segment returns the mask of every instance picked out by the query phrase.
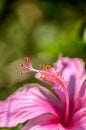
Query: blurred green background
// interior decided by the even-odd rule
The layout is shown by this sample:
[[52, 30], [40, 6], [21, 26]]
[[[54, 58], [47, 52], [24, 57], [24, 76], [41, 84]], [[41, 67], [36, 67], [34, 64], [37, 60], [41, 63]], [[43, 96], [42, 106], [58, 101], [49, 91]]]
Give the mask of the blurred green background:
[[[23, 62], [23, 58], [26, 56], [30, 57], [32, 60], [33, 66], [38, 69], [40, 64], [49, 64], [53, 65], [53, 64], [57, 59], [59, 54], [62, 54], [63, 56], [76, 57], [82, 58], [85, 62], [86, 64], [86, 0], [32, 0], [0, 0], [0, 100], [3, 100], [9, 95], [21, 86], [25, 84], [26, 83], [39, 82], [34, 78], [32, 73], [21, 76], [20, 75], [19, 73], [22, 69], [19, 64]], [[20, 130], [22, 126], [23, 125], [20, 125], [15, 128], [8, 129], [4, 128], [0, 128], [0, 130]]]

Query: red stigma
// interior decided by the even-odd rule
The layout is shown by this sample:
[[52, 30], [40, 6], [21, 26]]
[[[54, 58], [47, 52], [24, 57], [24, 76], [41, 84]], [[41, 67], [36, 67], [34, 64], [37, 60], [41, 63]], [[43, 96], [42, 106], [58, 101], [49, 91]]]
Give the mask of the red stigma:
[[26, 63], [26, 64], [21, 63], [20, 66], [24, 68], [24, 71], [21, 71], [20, 74], [23, 74], [27, 72], [33, 72], [31, 71], [35, 72], [38, 72], [38, 70], [34, 69], [32, 66], [30, 58], [26, 57], [24, 59]]
[[26, 57], [24, 59], [27, 63], [32, 61], [29, 59], [31, 58]]
[[24, 67], [24, 64], [22, 63], [19, 65], [22, 67]]
[[22, 71], [20, 71], [20, 75], [24, 74], [24, 72]]

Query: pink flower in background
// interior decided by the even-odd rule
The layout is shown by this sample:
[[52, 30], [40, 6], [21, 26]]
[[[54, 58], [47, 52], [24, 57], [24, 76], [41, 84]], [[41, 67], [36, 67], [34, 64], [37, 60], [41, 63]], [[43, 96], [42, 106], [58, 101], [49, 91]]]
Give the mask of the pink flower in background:
[[21, 64], [25, 69], [26, 70], [20, 73], [22, 74], [28, 72], [34, 71], [36, 72], [36, 76], [35, 77], [45, 83], [51, 86], [51, 91], [46, 88], [40, 85], [36, 84], [29, 84], [22, 87], [10, 96], [4, 101], [0, 102], [0, 127], [14, 127], [18, 125], [20, 123], [27, 121], [26, 125], [21, 129], [24, 130], [86, 130], [86, 76], [83, 61], [77, 58], [67, 58], [59, 57], [58, 61], [54, 64], [54, 68], [48, 65], [42, 67], [44, 68], [40, 70], [37, 70], [32, 67], [30, 59], [26, 57], [25, 60], [27, 62], [28, 66]]

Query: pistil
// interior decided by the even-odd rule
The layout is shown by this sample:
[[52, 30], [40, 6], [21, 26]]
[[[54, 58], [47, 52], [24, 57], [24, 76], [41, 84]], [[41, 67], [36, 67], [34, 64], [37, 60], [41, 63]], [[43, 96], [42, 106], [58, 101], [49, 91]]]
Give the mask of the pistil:
[[[58, 68], [51, 68], [51, 66], [48, 66], [50, 65], [44, 67], [44, 66], [43, 64], [43, 69], [41, 70], [37, 70], [32, 67], [32, 64], [30, 58], [26, 57], [24, 59], [27, 64], [28, 65], [22, 64], [24, 63], [20, 64], [23, 68], [24, 67], [25, 70], [20, 72], [20, 74], [23, 74], [27, 72], [33, 72], [31, 71], [36, 72], [36, 77], [38, 80], [42, 80], [41, 81], [46, 83], [52, 86], [55, 92], [58, 93], [60, 91], [61, 91], [64, 93], [66, 102], [66, 111], [65, 118], [65, 122], [66, 124], [68, 120], [69, 108], [69, 97], [67, 89], [68, 84], [65, 80], [64, 82], [64, 77], [63, 79], [62, 74]], [[56, 90], [60, 90], [58, 91]]]

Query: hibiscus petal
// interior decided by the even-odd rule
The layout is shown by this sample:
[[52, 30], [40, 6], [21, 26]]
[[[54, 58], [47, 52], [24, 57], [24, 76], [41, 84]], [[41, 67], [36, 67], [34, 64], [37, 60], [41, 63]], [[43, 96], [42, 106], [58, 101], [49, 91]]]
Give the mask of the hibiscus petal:
[[2, 106], [4, 102], [2, 101], [0, 101], [0, 108]]
[[61, 56], [60, 56], [58, 60], [54, 65], [56, 67], [60, 69], [65, 80], [70, 82], [68, 86], [68, 90], [70, 103], [70, 109], [71, 107], [70, 112], [70, 113], [72, 112], [74, 104], [74, 101], [76, 101], [79, 95], [80, 90], [85, 76], [85, 70], [84, 63], [81, 59], [75, 58], [71, 58], [65, 57], [65, 58]]
[[86, 130], [86, 108], [84, 108], [79, 110], [74, 114], [70, 127], [72, 128], [70, 129], [77, 130]]
[[80, 92], [80, 96], [82, 97], [86, 97], [86, 74], [85, 76], [85, 80], [83, 82]]
[[5, 100], [3, 104], [1, 105], [0, 110], [0, 127], [11, 127], [15, 126], [20, 123], [24, 122], [29, 119], [33, 118], [40, 115], [41, 114], [45, 113], [49, 112], [47, 113], [52, 113], [58, 117], [61, 112], [61, 110], [60, 110], [62, 107], [59, 100], [58, 99], [52, 92], [45, 88], [39, 85], [35, 84], [28, 84], [30, 85], [25, 85], [25, 86], [21, 88]]
[[78, 110], [82, 108], [86, 108], [86, 80], [84, 80], [84, 81], [81, 88], [77, 101], [75, 102], [74, 109], [74, 113]]
[[61, 124], [59, 124], [57, 119], [54, 115], [50, 114], [44, 114], [42, 115], [41, 115], [27, 122], [27, 124], [21, 129], [24, 130], [67, 130], [64, 128], [63, 127]]
[[71, 58], [65, 57], [65, 58], [61, 56], [60, 56], [58, 60], [54, 65], [54, 66], [59, 68], [60, 69], [65, 80], [70, 82], [70, 83], [68, 87], [69, 97], [70, 95], [70, 100], [73, 100], [74, 98], [75, 95], [75, 98], [77, 98], [82, 85], [82, 83], [85, 73], [85, 67], [84, 63], [81, 59], [77, 58]]

